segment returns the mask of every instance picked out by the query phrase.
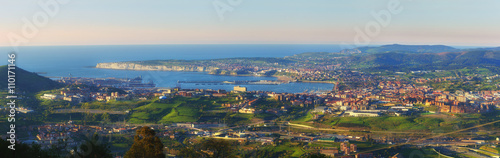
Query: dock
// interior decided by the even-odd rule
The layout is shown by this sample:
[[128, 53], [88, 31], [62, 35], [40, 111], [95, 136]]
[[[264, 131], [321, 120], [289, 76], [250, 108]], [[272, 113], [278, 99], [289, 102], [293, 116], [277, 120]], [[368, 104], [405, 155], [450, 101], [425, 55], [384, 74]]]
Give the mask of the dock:
[[278, 85], [284, 83], [286, 83], [285, 82], [270, 80], [242, 80], [238, 81], [179, 81], [176, 83], [185, 83], [202, 84], [202, 85], [206, 84], [210, 85], [211, 84], [220, 84], [239, 85]]

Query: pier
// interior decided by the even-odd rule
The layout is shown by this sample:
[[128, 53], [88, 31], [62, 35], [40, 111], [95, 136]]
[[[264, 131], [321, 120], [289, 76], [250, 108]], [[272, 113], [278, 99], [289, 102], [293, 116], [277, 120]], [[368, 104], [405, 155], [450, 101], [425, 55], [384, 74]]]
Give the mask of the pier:
[[179, 81], [176, 83], [184, 83], [203, 84], [223, 84], [240, 85], [248, 84], [261, 85], [278, 85], [284, 83], [286, 83], [285, 82], [269, 80], [242, 80], [238, 81]]

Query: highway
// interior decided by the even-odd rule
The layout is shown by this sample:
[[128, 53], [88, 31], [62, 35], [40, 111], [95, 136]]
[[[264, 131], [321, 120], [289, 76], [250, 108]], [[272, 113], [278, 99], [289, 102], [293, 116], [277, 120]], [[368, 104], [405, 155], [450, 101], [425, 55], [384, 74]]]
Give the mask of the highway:
[[457, 148], [462, 148], [467, 150], [470, 151], [478, 152], [479, 151], [487, 153], [493, 155], [497, 155], [495, 156], [500, 157], [500, 155], [495, 153], [483, 150], [476, 149], [465, 147], [459, 147]]
[[446, 149], [459, 153], [469, 156], [477, 158], [488, 158], [490, 157], [486, 156], [479, 154], [475, 152], [473, 152], [467, 149], [459, 147], [445, 147]]

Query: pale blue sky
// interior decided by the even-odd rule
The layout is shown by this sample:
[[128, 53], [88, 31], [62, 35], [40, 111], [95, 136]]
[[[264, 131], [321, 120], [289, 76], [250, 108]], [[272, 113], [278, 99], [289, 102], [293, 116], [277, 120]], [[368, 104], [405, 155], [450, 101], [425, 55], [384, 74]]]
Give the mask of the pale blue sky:
[[[391, 0], [247, 0], [236, 6], [232, 6], [233, 11], [223, 14], [224, 20], [220, 20], [215, 8], [212, 4], [214, 0], [104, 0], [70, 0], [69, 4], [61, 5], [58, 14], [50, 18], [48, 24], [39, 28], [39, 32], [33, 37], [28, 39], [21, 45], [98, 45], [121, 44], [234, 44], [336, 44], [343, 43], [352, 44], [357, 34], [353, 29], [357, 27], [363, 30], [366, 25], [375, 20], [371, 13], [387, 9], [387, 5]], [[403, 9], [401, 13], [392, 15], [392, 19], [387, 27], [382, 27], [379, 34], [369, 38], [371, 44], [401, 43], [406, 44], [433, 44], [495, 46], [500, 46], [500, 0], [484, 0], [480, 1], [466, 0], [399, 0], [400, 5]], [[13, 33], [22, 36], [23, 18], [30, 20], [37, 12], [43, 12], [42, 8], [37, 5], [38, 0], [0, 0], [0, 46], [11, 46], [7, 33]], [[224, 3], [228, 0], [217, 0]]]

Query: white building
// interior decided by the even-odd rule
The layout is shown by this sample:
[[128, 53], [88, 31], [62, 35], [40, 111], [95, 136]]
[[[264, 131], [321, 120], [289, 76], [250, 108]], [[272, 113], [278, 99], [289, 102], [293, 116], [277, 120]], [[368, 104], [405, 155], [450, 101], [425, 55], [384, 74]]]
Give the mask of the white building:
[[61, 97], [61, 96], [54, 94], [45, 94], [42, 96], [40, 96], [40, 98], [45, 99], [52, 100], [56, 99], [60, 99]]
[[377, 117], [381, 115], [377, 112], [361, 111], [353, 110], [349, 110], [351, 111], [345, 111], [345, 114], [348, 114], [348, 116], [355, 117]]

